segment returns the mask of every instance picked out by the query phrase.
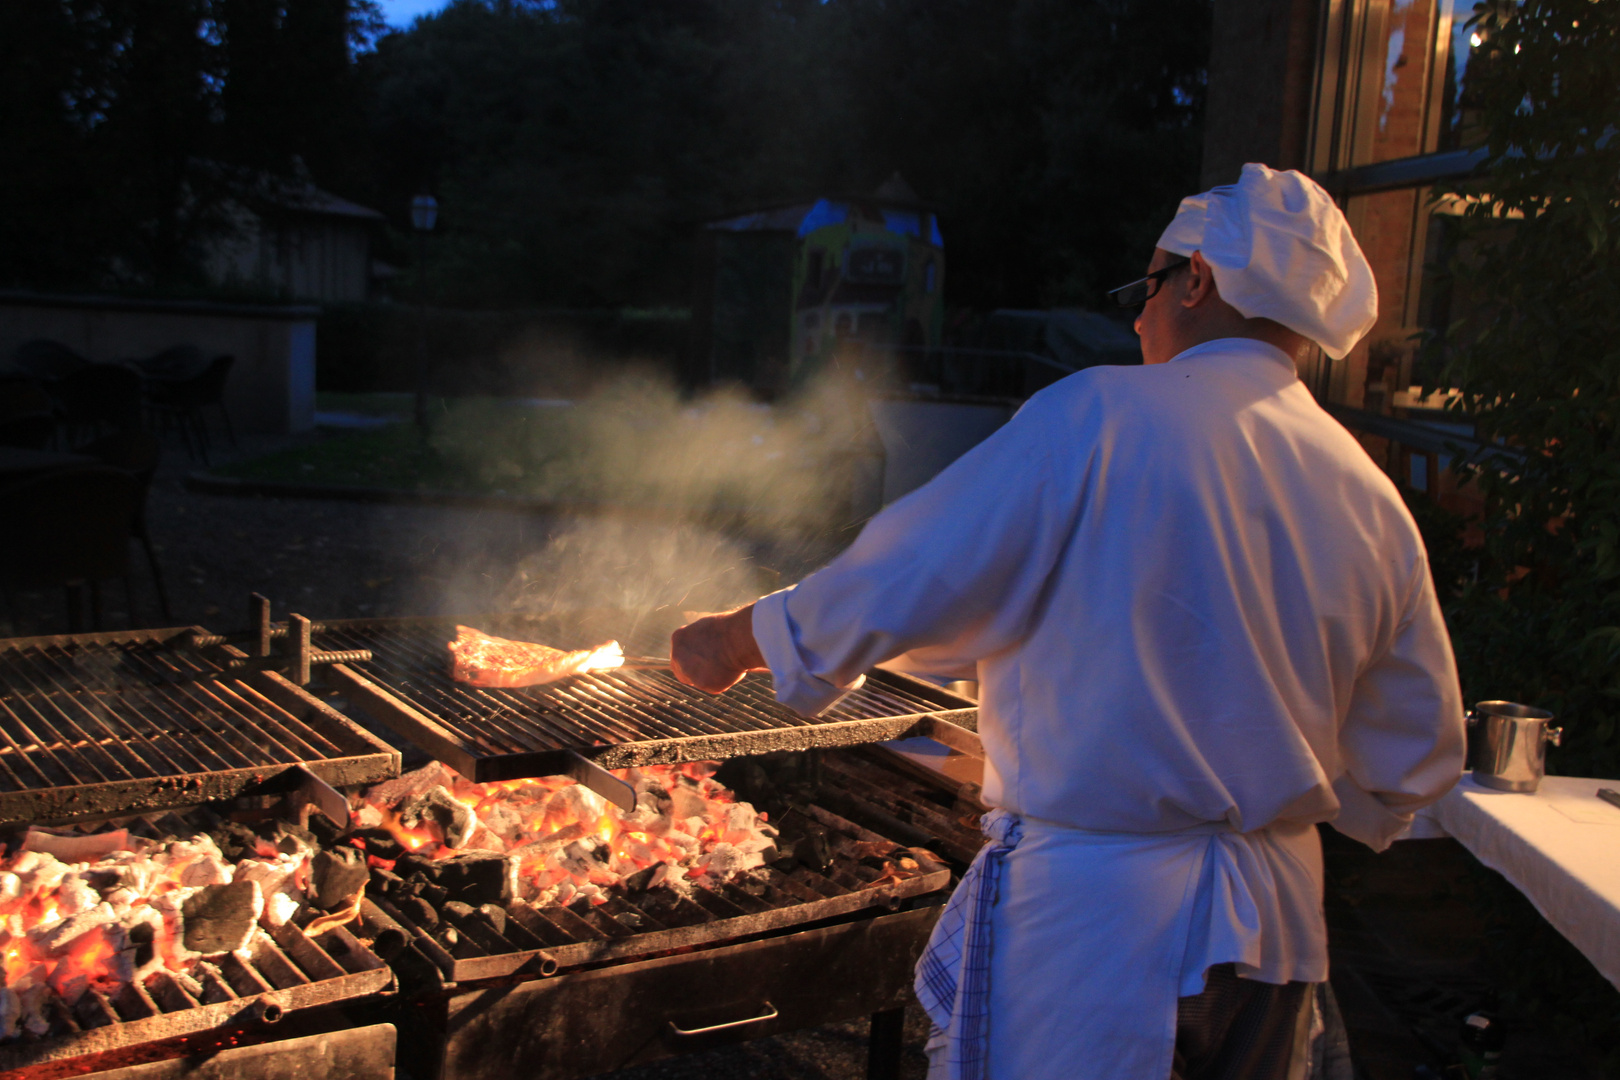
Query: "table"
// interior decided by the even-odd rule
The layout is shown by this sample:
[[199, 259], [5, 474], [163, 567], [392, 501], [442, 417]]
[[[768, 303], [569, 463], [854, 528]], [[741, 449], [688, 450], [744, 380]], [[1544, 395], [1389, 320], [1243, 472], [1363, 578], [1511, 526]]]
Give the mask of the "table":
[[97, 459], [87, 455], [73, 453], [0, 446], [0, 485], [27, 479], [58, 470], [98, 464]]
[[1553, 927], [1578, 948], [1611, 983], [1620, 988], [1620, 810], [1595, 796], [1600, 786], [1620, 790], [1620, 781], [1547, 776], [1535, 794], [1499, 792], [1476, 783], [1467, 775], [1448, 795], [1419, 814], [1408, 839], [1451, 835], [1486, 865], [1504, 876], [1529, 899]]

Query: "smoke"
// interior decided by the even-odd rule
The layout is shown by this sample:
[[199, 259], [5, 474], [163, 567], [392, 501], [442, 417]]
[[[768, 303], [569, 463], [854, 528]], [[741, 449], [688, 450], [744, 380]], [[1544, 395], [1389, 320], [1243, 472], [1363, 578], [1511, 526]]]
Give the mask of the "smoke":
[[684, 621], [684, 612], [726, 610], [793, 583], [828, 559], [852, 539], [862, 520], [875, 510], [882, 459], [863, 398], [835, 379], [825, 379], [782, 406], [763, 406], [737, 391], [718, 391], [696, 399], [684, 398], [668, 380], [638, 371], [607, 382], [572, 404], [468, 400], [454, 405], [434, 423], [433, 446], [444, 461], [488, 490], [543, 499], [564, 511], [521, 546], [493, 542], [481, 551], [476, 537], [460, 537], [456, 546], [477, 554], [479, 588], [450, 584], [435, 606], [440, 610], [512, 612], [541, 617], [614, 610], [649, 642]]

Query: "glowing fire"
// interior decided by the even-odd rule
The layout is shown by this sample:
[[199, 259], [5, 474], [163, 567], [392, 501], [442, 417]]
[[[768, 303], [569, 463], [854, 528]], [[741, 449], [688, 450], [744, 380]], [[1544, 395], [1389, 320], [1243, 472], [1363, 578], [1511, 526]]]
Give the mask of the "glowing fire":
[[[482, 848], [511, 858], [522, 898], [540, 905], [606, 901], [608, 890], [634, 877], [634, 887], [690, 890], [763, 865], [777, 835], [763, 815], [713, 779], [717, 764], [704, 762], [620, 772], [637, 793], [636, 807], [625, 813], [570, 778], [550, 777], [475, 784], [437, 763], [372, 788], [354, 812], [357, 831], [346, 841], [365, 850], [367, 830], [382, 828], [406, 850], [435, 860]], [[259, 838], [236, 862], [228, 860], [208, 834], [160, 843], [115, 830], [90, 837], [30, 830], [23, 848], [0, 857], [0, 1042], [21, 1034], [45, 1035], [51, 994], [72, 1006], [92, 987], [110, 996], [163, 967], [183, 980], [207, 959], [186, 947], [184, 903], [204, 888], [251, 881], [260, 926], [281, 926], [304, 908], [314, 852], [277, 834], [293, 851]], [[356, 894], [349, 906], [309, 923], [308, 933], [352, 919], [362, 896]], [[401, 851], [366, 851], [370, 865], [392, 870]]]
[[[718, 880], [761, 865], [776, 836], [766, 817], [713, 779], [717, 763], [697, 762], [616, 772], [637, 791], [637, 807], [627, 814], [570, 778], [550, 777], [476, 784], [438, 763], [372, 789], [366, 797], [382, 826], [407, 850], [438, 860], [467, 848], [506, 853], [515, 860], [523, 897], [537, 904], [569, 903], [581, 896], [597, 904], [607, 899], [605, 890], [642, 871], [654, 870], [646, 885], [685, 888], [708, 875]], [[401, 808], [435, 788], [443, 788], [455, 802], [472, 810], [478, 821], [463, 849], [451, 848], [437, 825], [406, 826], [401, 819]], [[372, 855], [371, 863], [391, 870], [393, 864]]]
[[569, 652], [539, 644], [513, 641], [489, 635], [472, 628], [458, 625], [456, 640], [448, 643], [451, 675], [456, 680], [487, 688], [515, 688], [549, 683], [570, 675], [621, 667], [624, 661], [622, 650], [617, 641], [610, 641], [596, 648]]
[[47, 1025], [45, 1003], [51, 993], [72, 1007], [89, 988], [114, 996], [126, 983], [142, 980], [160, 967], [183, 976], [205, 958], [185, 946], [183, 904], [201, 889], [243, 878], [260, 883], [255, 895], [262, 906], [262, 922], [279, 926], [299, 908], [308, 884], [309, 852], [283, 853], [262, 842], [254, 853], [233, 863], [226, 860], [207, 834], [161, 844], [115, 830], [91, 856], [72, 847], [84, 837], [63, 841], [46, 832], [31, 830], [23, 847], [0, 860], [0, 1041], [22, 1034], [44, 1035]]

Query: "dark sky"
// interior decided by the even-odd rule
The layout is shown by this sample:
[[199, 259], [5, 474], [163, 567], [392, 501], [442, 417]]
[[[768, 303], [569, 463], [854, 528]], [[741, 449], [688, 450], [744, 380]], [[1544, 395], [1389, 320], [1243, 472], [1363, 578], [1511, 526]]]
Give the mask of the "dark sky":
[[403, 29], [408, 27], [415, 17], [436, 11], [445, 6], [448, 0], [379, 0], [379, 5], [387, 22], [392, 26]]

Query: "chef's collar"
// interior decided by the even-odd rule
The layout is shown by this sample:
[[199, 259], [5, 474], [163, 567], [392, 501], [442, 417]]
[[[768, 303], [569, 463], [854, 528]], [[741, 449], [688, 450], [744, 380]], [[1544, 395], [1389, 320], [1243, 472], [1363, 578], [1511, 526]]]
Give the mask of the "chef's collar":
[[1240, 353], [1263, 356], [1282, 365], [1297, 376], [1297, 366], [1293, 357], [1283, 350], [1269, 343], [1255, 338], [1241, 337], [1226, 337], [1203, 342], [1180, 352], [1171, 358], [1169, 364], [1201, 358], [1212, 353], [1225, 354]]

